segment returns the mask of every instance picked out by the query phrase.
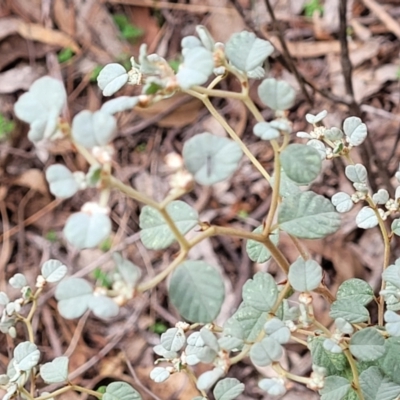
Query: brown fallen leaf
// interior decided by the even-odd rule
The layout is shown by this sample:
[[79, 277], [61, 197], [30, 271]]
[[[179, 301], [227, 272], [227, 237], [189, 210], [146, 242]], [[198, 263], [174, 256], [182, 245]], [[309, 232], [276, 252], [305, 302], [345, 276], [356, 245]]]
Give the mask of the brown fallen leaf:
[[38, 169], [32, 169], [27, 170], [17, 177], [13, 179], [12, 184], [27, 187], [40, 193], [48, 197], [48, 186], [44, 176], [44, 172]]

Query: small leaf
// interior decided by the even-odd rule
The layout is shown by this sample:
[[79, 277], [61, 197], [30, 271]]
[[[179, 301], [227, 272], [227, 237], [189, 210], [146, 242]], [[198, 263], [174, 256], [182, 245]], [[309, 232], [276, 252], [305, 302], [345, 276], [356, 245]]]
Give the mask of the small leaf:
[[118, 271], [122, 278], [126, 283], [132, 287], [135, 287], [141, 276], [141, 269], [137, 266], [128, 260], [124, 258], [118, 253], [113, 253], [113, 259], [117, 266]]
[[316, 139], [312, 139], [307, 142], [307, 145], [313, 148], [318, 151], [321, 161], [325, 160], [327, 156], [327, 149], [325, 145], [322, 141]]
[[258, 94], [262, 102], [267, 106], [274, 110], [287, 110], [293, 106], [295, 99], [296, 93], [292, 87], [288, 83], [284, 81], [278, 81], [272, 78], [264, 80], [258, 87]]
[[18, 273], [9, 279], [9, 283], [12, 287], [17, 289], [21, 289], [26, 286], [28, 285], [26, 278], [23, 274], [19, 273]]
[[170, 372], [164, 368], [162, 367], [155, 367], [150, 373], [150, 377], [154, 382], [159, 383], [165, 382], [169, 377], [170, 376]]
[[304, 261], [300, 256], [289, 268], [288, 278], [291, 285], [295, 290], [302, 292], [309, 292], [317, 288], [320, 284], [322, 280], [322, 268], [316, 261], [312, 260], [308, 260]]
[[216, 337], [213, 332], [211, 332], [209, 328], [203, 327], [200, 331], [200, 335], [205, 345], [211, 349], [216, 353], [219, 351], [219, 347], [217, 338]]
[[200, 375], [197, 381], [196, 387], [200, 390], [204, 390], [205, 391], [210, 389], [224, 374], [224, 370], [219, 367], [217, 367], [212, 370], [208, 371], [207, 371]]
[[242, 291], [243, 300], [245, 304], [263, 312], [271, 310], [275, 304], [278, 296], [278, 291], [276, 283], [274, 279], [270, 274], [260, 271], [253, 276], [253, 278], [248, 280], [244, 285]]
[[213, 53], [203, 47], [196, 47], [194, 48], [187, 48], [185, 52], [183, 52], [184, 58], [183, 62], [180, 64], [178, 72], [176, 76], [179, 85], [182, 89], [186, 90], [195, 85], [201, 85], [206, 82], [213, 71], [214, 66]]
[[202, 261], [186, 261], [177, 268], [172, 275], [169, 287], [169, 295], [172, 303], [183, 317], [192, 322], [198, 322], [205, 323], [212, 322], [218, 315], [225, 296], [225, 291], [222, 279], [218, 271], [213, 267]]
[[321, 238], [337, 231], [340, 226], [340, 217], [335, 211], [330, 201], [324, 197], [309, 191], [307, 192], [302, 192], [297, 196], [283, 198], [279, 212], [278, 219], [280, 228], [284, 231], [296, 237], [311, 239]]
[[386, 281], [387, 282], [389, 282], [398, 288], [400, 288], [400, 265], [396, 263], [397, 264], [393, 264], [386, 268], [386, 269], [382, 274], [382, 279]]
[[347, 178], [351, 181], [355, 183], [367, 183], [368, 175], [366, 168], [361, 164], [356, 164], [354, 165], [348, 165], [345, 169], [345, 174]]
[[[262, 243], [249, 239], [246, 244], [246, 251], [250, 259], [255, 262], [259, 263], [263, 263], [271, 258], [271, 254], [267, 248]], [[272, 242], [277, 245], [279, 241], [279, 231], [277, 230], [272, 232], [269, 237]], [[263, 226], [258, 226], [252, 233], [263, 233]]]
[[339, 193], [334, 194], [331, 199], [332, 203], [336, 208], [336, 210], [340, 213], [345, 213], [349, 211], [353, 208], [354, 204], [351, 198], [351, 196], [346, 193], [342, 192], [337, 192]]
[[328, 338], [324, 340], [323, 345], [324, 349], [332, 353], [339, 354], [343, 352], [342, 348], [334, 341]]
[[379, 368], [375, 366], [371, 366], [366, 370], [361, 373], [359, 377], [360, 382], [360, 386], [365, 400], [392, 400], [397, 398], [400, 394], [400, 386], [395, 383], [390, 381], [389, 377], [384, 376]]
[[287, 390], [286, 389], [284, 380], [281, 378], [270, 378], [272, 379], [265, 378], [267, 379], [262, 379], [258, 384], [258, 386], [272, 396], [280, 396], [285, 394]]
[[324, 135], [328, 140], [335, 141], [342, 139], [344, 135], [342, 131], [339, 128], [333, 127], [329, 129], [327, 129], [325, 130]]
[[351, 385], [348, 379], [340, 376], [333, 375], [325, 378], [324, 387], [319, 393], [321, 394], [321, 400], [342, 400], [346, 395], [349, 391]]
[[251, 72], [263, 64], [267, 57], [273, 53], [274, 49], [270, 42], [257, 38], [253, 32], [243, 31], [242, 32], [233, 34], [225, 45], [225, 51], [226, 55], [232, 64], [238, 69], [246, 73]]
[[243, 344], [243, 340], [235, 337], [228, 336], [224, 336], [218, 339], [218, 343], [220, 347], [221, 348], [228, 351], [235, 351], [233, 350], [238, 349], [242, 348]]
[[361, 279], [353, 278], [343, 282], [339, 287], [336, 297], [337, 297], [337, 300], [346, 300], [350, 302], [354, 301], [363, 305], [366, 305], [371, 302], [374, 296], [374, 292], [372, 288], [368, 283]]
[[72, 245], [79, 249], [90, 248], [96, 247], [110, 235], [111, 231], [111, 222], [108, 216], [103, 213], [97, 212], [90, 214], [83, 212], [79, 212], [74, 214], [73, 214], [68, 218], [63, 231], [66, 238]]
[[120, 96], [120, 97], [111, 100], [104, 103], [101, 108], [100, 110], [104, 113], [110, 114], [114, 114], [118, 112], [122, 112], [124, 111], [131, 110], [137, 105], [139, 101], [139, 97]]
[[101, 400], [141, 400], [142, 398], [140, 394], [132, 387], [128, 383], [122, 382], [113, 382], [107, 386], [106, 391], [103, 396]]
[[322, 111], [316, 115], [310, 114], [306, 114], [305, 119], [306, 117], [307, 122], [314, 125], [321, 121], [327, 116], [328, 112], [325, 110]]
[[276, 340], [281, 344], [285, 344], [286, 343], [290, 340], [291, 334], [290, 330], [289, 329], [285, 324], [284, 322], [279, 319], [275, 317], [267, 321], [264, 326], [264, 330], [268, 336], [272, 337]]
[[353, 356], [355, 356], [358, 360], [363, 361], [373, 361], [377, 359], [383, 355], [385, 351], [385, 346], [384, 348], [385, 341], [382, 335], [374, 328], [365, 328], [355, 333], [351, 338], [349, 349]]
[[280, 153], [280, 159], [282, 167], [288, 177], [293, 181], [300, 185], [305, 185], [311, 183], [318, 176], [321, 171], [321, 158], [317, 150], [310, 146], [294, 143], [296, 144], [290, 144]]
[[394, 219], [391, 225], [391, 229], [394, 234], [398, 236], [400, 236], [400, 219]]
[[251, 347], [250, 354], [250, 358], [253, 363], [257, 366], [261, 367], [269, 365], [274, 361], [278, 361], [281, 357], [283, 353], [281, 344], [274, 339], [270, 337], [266, 337], [259, 342], [257, 342]]
[[69, 361], [68, 357], [62, 356], [56, 358], [52, 361], [45, 364], [40, 367], [40, 374], [42, 378], [47, 384], [65, 382], [68, 380], [68, 365]]
[[30, 342], [22, 342], [15, 347], [14, 352], [14, 360], [17, 364], [17, 368], [22, 371], [28, 371], [37, 365], [40, 358], [40, 352], [35, 344]]
[[164, 332], [161, 336], [160, 343], [166, 350], [171, 351], [177, 352], [181, 350], [185, 344], [186, 342], [186, 338], [183, 329], [179, 328], [171, 328]]
[[[158, 250], [169, 247], [176, 239], [170, 228], [159, 211], [149, 206], [144, 206], [140, 214], [139, 223], [141, 230], [140, 235], [145, 248]], [[195, 226], [198, 224], [198, 212], [183, 201], [173, 201], [167, 205], [166, 210], [170, 217], [174, 222], [181, 234], [185, 234]]]
[[241, 394], [242, 394], [245, 388], [245, 385], [235, 378], [225, 378], [217, 383], [213, 391], [214, 396], [216, 400], [232, 400]]
[[79, 278], [69, 278], [59, 283], [55, 292], [55, 297], [58, 302], [58, 311], [65, 319], [72, 319], [81, 317], [87, 310], [89, 306], [89, 302], [93, 295], [93, 290], [90, 284], [86, 280]]
[[373, 194], [372, 198], [375, 204], [386, 204], [390, 197], [388, 191], [384, 189], [379, 189], [377, 193]]
[[266, 122], [259, 122], [253, 127], [253, 131], [254, 135], [255, 135], [263, 140], [272, 140], [276, 139], [280, 137], [280, 133], [278, 129], [275, 128], [270, 124]]
[[365, 139], [367, 135], [367, 129], [366, 125], [362, 122], [360, 118], [356, 117], [350, 117], [346, 118], [343, 124], [343, 129], [349, 143], [353, 146], [357, 146], [361, 144]]
[[23, 121], [31, 124], [30, 130], [27, 137], [33, 142], [37, 142], [43, 139], [49, 138], [57, 131], [58, 119], [60, 114], [66, 102], [66, 92], [62, 82], [48, 76], [44, 76], [33, 83], [28, 92], [20, 96], [14, 107], [16, 116]]
[[67, 272], [67, 267], [57, 260], [48, 260], [42, 265], [41, 272], [42, 276], [44, 277], [46, 281], [50, 283], [54, 283], [59, 281], [64, 278]]
[[237, 168], [242, 155], [242, 151], [239, 145], [232, 140], [224, 137], [216, 136], [206, 132], [195, 136], [187, 141], [184, 145], [182, 154], [184, 159], [185, 165], [189, 172], [193, 174], [196, 181], [203, 185], [210, 185], [227, 179]]
[[331, 306], [331, 310], [329, 315], [334, 319], [338, 318], [342, 318], [351, 323], [356, 323], [365, 322], [369, 320], [369, 313], [367, 309], [361, 304], [357, 302], [345, 299], [343, 300], [338, 300], [334, 302]]
[[339, 317], [335, 319], [335, 323], [336, 327], [341, 333], [350, 335], [354, 332], [354, 328], [353, 327], [349, 322], [344, 319]]
[[111, 115], [102, 111], [97, 111], [93, 113], [87, 110], [84, 110], [77, 114], [72, 121], [72, 138], [78, 143], [88, 149], [98, 146], [105, 146], [110, 142], [117, 128], [116, 119]]
[[359, 228], [365, 229], [369, 229], [374, 227], [378, 225], [378, 219], [373, 209], [367, 206], [364, 206], [359, 212], [356, 217], [356, 223]]
[[385, 323], [386, 321], [385, 328], [386, 330], [389, 335], [397, 337], [400, 336], [400, 315], [399, 315], [393, 311], [389, 310], [387, 310], [384, 315]]
[[102, 69], [97, 78], [98, 85], [103, 92], [103, 96], [111, 96], [124, 86], [128, 81], [128, 75], [125, 69], [122, 65], [116, 63], [112, 63], [107, 65]]
[[383, 357], [379, 359], [378, 364], [384, 374], [391, 380], [396, 383], [400, 385], [400, 356], [399, 358], [400, 350], [400, 337], [390, 337], [385, 340], [385, 347], [386, 351]]
[[75, 179], [73, 174], [68, 168], [63, 165], [59, 164], [52, 164], [46, 171], [46, 179], [49, 184], [50, 188], [50, 192], [55, 196], [59, 198], [68, 198], [73, 196], [79, 189], [78, 183]]
[[100, 295], [96, 293], [89, 299], [88, 304], [88, 308], [99, 318], [105, 319], [114, 317], [118, 315], [119, 309], [118, 305], [110, 298], [103, 295]]

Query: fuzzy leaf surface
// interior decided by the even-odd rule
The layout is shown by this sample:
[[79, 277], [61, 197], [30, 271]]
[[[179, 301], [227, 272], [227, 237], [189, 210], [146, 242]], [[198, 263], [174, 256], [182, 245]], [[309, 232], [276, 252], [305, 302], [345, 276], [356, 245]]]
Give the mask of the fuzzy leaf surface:
[[[159, 211], [149, 206], [143, 206], [139, 219], [139, 223], [141, 230], [140, 235], [145, 248], [159, 250], [169, 247], [176, 239], [170, 228]], [[198, 213], [193, 208], [183, 201], [178, 200], [172, 202], [167, 205], [166, 210], [172, 220], [173, 220], [181, 234], [185, 234], [195, 226], [198, 224]]]
[[210, 185], [224, 180], [231, 176], [237, 168], [242, 155], [242, 151], [239, 145], [232, 140], [227, 138], [213, 135], [206, 132], [197, 135], [185, 142], [182, 153], [185, 165], [189, 172], [194, 175], [196, 182], [203, 185]]
[[[246, 251], [250, 259], [255, 262], [259, 263], [263, 263], [271, 258], [271, 254], [267, 248], [261, 243], [251, 239], [246, 242]], [[279, 231], [277, 230], [272, 232], [270, 236], [271, 241], [276, 245], [278, 244], [279, 240]], [[258, 226], [252, 233], [263, 233], [263, 226]]]
[[242, 291], [243, 300], [245, 304], [250, 306], [262, 312], [269, 311], [273, 308], [278, 296], [278, 291], [276, 283], [274, 279], [270, 274], [260, 271], [253, 276], [253, 278], [248, 280], [244, 285]]
[[294, 143], [295, 144], [290, 144], [281, 152], [280, 157], [281, 165], [287, 176], [293, 181], [300, 185], [305, 185], [311, 183], [318, 176], [321, 171], [322, 162], [318, 151], [312, 147], [307, 145]]
[[55, 196], [59, 198], [67, 198], [71, 197], [79, 190], [79, 186], [72, 173], [68, 168], [63, 165], [59, 164], [52, 164], [46, 171], [46, 179], [49, 184], [50, 192]]
[[244, 384], [239, 381], [238, 379], [234, 378], [226, 378], [219, 381], [216, 385], [213, 391], [214, 396], [216, 400], [232, 400], [241, 394], [242, 394], [245, 388]]
[[42, 378], [47, 384], [65, 382], [68, 378], [68, 367], [69, 361], [68, 357], [62, 356], [56, 358], [52, 361], [45, 364], [40, 367], [40, 374]]
[[258, 94], [262, 102], [267, 106], [274, 110], [287, 110], [293, 106], [295, 100], [296, 92], [287, 82], [283, 81], [279, 81], [273, 78], [268, 78], [261, 83], [258, 88]]
[[385, 341], [383, 336], [374, 328], [364, 328], [354, 334], [351, 338], [349, 347], [350, 351], [358, 360], [363, 361], [373, 361], [377, 359], [382, 356], [385, 352]]
[[127, 383], [123, 382], [117, 382], [113, 382], [107, 386], [106, 391], [103, 396], [101, 400], [141, 400], [142, 398], [140, 394], [131, 386]]
[[300, 238], [313, 239], [322, 238], [337, 231], [340, 226], [340, 218], [330, 201], [322, 196], [309, 191], [301, 192], [297, 197], [288, 197], [284, 198], [279, 209], [278, 220], [280, 228], [284, 231], [292, 235]]
[[319, 392], [321, 395], [321, 400], [341, 400], [345, 397], [349, 390], [351, 386], [349, 380], [340, 376], [331, 375], [333, 376], [329, 376], [325, 378], [324, 388]]
[[304, 261], [302, 258], [298, 258], [294, 263], [292, 263], [289, 269], [288, 278], [291, 285], [295, 290], [302, 292], [309, 292], [317, 288], [320, 284], [322, 280], [322, 268], [316, 261], [312, 260], [308, 260]]
[[384, 376], [379, 368], [374, 365], [361, 373], [359, 377], [361, 389], [365, 400], [391, 400], [395, 399], [399, 396], [400, 392], [400, 386]]
[[218, 315], [222, 305], [225, 295], [224, 283], [220, 274], [215, 268], [203, 261], [186, 261], [177, 268], [172, 275], [169, 287], [169, 295], [172, 303], [184, 318], [192, 322], [198, 322], [205, 323], [212, 322]]

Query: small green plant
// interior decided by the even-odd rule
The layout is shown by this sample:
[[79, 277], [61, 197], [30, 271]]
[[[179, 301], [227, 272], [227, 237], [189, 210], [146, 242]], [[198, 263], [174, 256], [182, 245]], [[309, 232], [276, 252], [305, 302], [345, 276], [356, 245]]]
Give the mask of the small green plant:
[[[63, 232], [66, 240], [77, 249], [97, 247], [110, 237], [112, 227], [108, 202], [111, 190], [117, 190], [142, 205], [139, 218], [141, 242], [147, 249], [161, 251], [173, 246], [177, 253], [170, 264], [153, 277], [142, 277], [142, 269], [118, 253], [114, 253], [115, 271], [111, 274], [96, 272], [96, 286], [83, 278], [63, 278], [68, 269], [53, 259], [43, 265], [36, 289], [27, 286], [25, 278], [19, 273], [10, 280], [11, 285], [21, 288], [22, 298], [10, 301], [4, 292], [0, 297], [4, 309], [0, 329], [12, 337], [16, 336], [15, 323], [25, 324], [29, 340], [16, 346], [7, 374], [0, 377], [0, 386], [8, 391], [8, 397], [20, 395], [29, 400], [46, 400], [68, 390], [84, 392], [103, 400], [141, 399], [140, 394], [128, 385], [120, 382], [107, 385], [105, 393], [91, 391], [68, 383], [68, 358], [60, 357], [39, 367], [40, 355], [30, 326], [39, 296], [48, 284], [57, 283], [55, 294], [59, 313], [65, 318], [78, 318], [88, 311], [101, 318], [109, 318], [117, 314], [120, 306], [169, 279], [168, 297], [183, 319], [162, 333], [154, 352], [160, 357], [149, 377], [160, 384], [174, 374], [187, 374], [196, 385], [199, 395], [192, 400], [207, 400], [211, 389], [216, 400], [233, 400], [244, 392], [245, 384], [229, 375], [232, 366], [247, 358], [256, 368], [270, 366], [275, 375], [261, 377], [259, 387], [271, 396], [285, 395], [289, 381], [298, 382], [319, 393], [322, 400], [393, 400], [400, 396], [400, 259], [392, 262], [390, 243], [394, 235], [400, 235], [400, 184], [392, 198], [386, 189], [371, 192], [366, 167], [352, 160], [351, 149], [362, 144], [367, 136], [367, 126], [357, 117], [350, 116], [337, 126], [327, 127], [322, 123], [328, 112], [305, 115], [311, 129], [295, 135], [306, 143], [292, 143], [292, 126], [287, 112], [295, 103], [296, 93], [287, 82], [265, 77], [264, 63], [274, 50], [271, 44], [246, 31], [234, 34], [225, 44], [215, 42], [203, 26], [197, 28], [199, 37], [189, 36], [182, 39], [182, 61], [177, 72], [158, 54], [148, 54], [146, 45], [141, 46], [138, 62], [132, 57], [129, 71], [117, 63], [107, 65], [98, 76], [98, 84], [105, 97], [113, 95], [126, 84], [142, 86], [140, 96], [121, 96], [106, 102], [98, 112], [80, 111], [69, 125], [58, 118], [67, 100], [62, 83], [49, 77], [40, 78], [15, 104], [16, 115], [31, 126], [27, 137], [34, 142], [67, 137], [90, 165], [89, 172], [71, 172], [65, 165], [55, 164], [47, 168], [46, 176], [51, 192], [59, 198], [68, 198], [87, 188], [96, 188], [99, 195], [67, 219]], [[182, 92], [199, 99], [226, 131], [228, 137], [216, 136], [208, 132], [198, 134], [185, 141], [181, 154], [170, 153], [165, 162], [172, 172], [169, 178], [170, 191], [160, 203], [113, 176], [113, 141], [117, 128], [116, 113], [130, 110], [137, 105], [145, 107]], [[340, 230], [341, 216], [358, 203], [362, 204], [355, 218], [360, 230], [378, 227], [384, 244], [381, 288], [378, 295], [364, 279], [350, 279], [343, 282], [335, 294], [324, 283], [322, 267], [310, 257], [301, 239], [321, 239]], [[253, 232], [237, 226], [220, 226], [201, 219], [196, 209], [183, 200], [195, 185], [211, 186], [236, 174], [244, 155], [273, 189], [269, 209]], [[204, 240], [219, 235], [246, 240], [247, 257], [259, 264], [273, 259], [288, 279], [277, 282], [268, 272], [258, 272], [242, 286], [242, 303], [221, 326], [215, 323], [225, 297], [225, 286], [219, 270], [205, 261], [188, 259], [190, 250]], [[241, 100], [255, 120], [253, 134], [271, 146], [274, 153], [274, 169], [267, 171], [211, 102], [212, 97]], [[322, 163], [328, 163], [339, 157], [346, 166], [344, 172], [353, 187], [350, 193], [338, 192], [329, 199], [308, 189], [321, 172]], [[312, 364], [308, 376], [297, 376], [280, 363], [287, 342], [299, 343], [311, 353]], [[273, 119], [267, 122], [250, 96], [249, 79], [261, 80], [257, 91], [260, 101], [274, 112]], [[316, 295], [325, 299], [333, 324], [330, 329], [314, 316], [313, 302]], [[67, 383], [63, 389], [36, 397], [38, 375], [47, 383]], [[291, 264], [278, 244], [284, 234], [292, 243], [299, 257]], [[228, 76], [235, 77], [242, 87], [238, 92], [222, 90], [218, 85]], [[196, 377], [194, 366], [200, 363], [209, 364], [209, 369]], [[372, 302], [378, 306], [375, 312], [366, 307]], [[394, 176], [400, 183], [400, 170]]]
[[5, 115], [0, 114], [0, 141], [4, 141], [8, 139], [15, 127], [15, 122], [8, 119], [4, 116]]
[[59, 62], [60, 63], [64, 63], [71, 60], [74, 55], [74, 51], [70, 48], [64, 48], [58, 53], [57, 58]]
[[304, 6], [304, 15], [307, 17], [311, 17], [313, 16], [315, 12], [317, 12], [321, 14], [323, 13], [323, 5], [322, 5], [320, 0], [309, 0]]
[[136, 40], [143, 36], [143, 30], [131, 24], [125, 14], [114, 14], [113, 17], [115, 23], [118, 27], [120, 31], [122, 37], [128, 40]]

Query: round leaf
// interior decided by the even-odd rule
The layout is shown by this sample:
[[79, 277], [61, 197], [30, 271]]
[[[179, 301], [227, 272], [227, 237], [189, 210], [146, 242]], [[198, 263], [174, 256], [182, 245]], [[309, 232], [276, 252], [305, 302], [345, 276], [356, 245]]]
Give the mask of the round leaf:
[[371, 366], [360, 374], [359, 379], [362, 392], [365, 400], [390, 400], [397, 399], [400, 394], [400, 385], [393, 382], [386, 376], [382, 372], [379, 368], [375, 366]]
[[288, 275], [289, 282], [294, 289], [301, 292], [309, 292], [315, 289], [320, 285], [322, 278], [322, 268], [316, 261], [312, 260], [308, 260], [304, 261], [302, 258], [298, 258], [290, 267]]
[[141, 400], [142, 398], [138, 392], [132, 387], [128, 383], [122, 382], [113, 382], [106, 387], [106, 391], [103, 396], [101, 400]]
[[45, 364], [40, 367], [40, 374], [42, 378], [47, 384], [65, 382], [68, 378], [68, 365], [69, 361], [68, 357], [62, 356], [56, 358], [52, 361]]
[[155, 367], [150, 373], [150, 377], [154, 382], [159, 383], [165, 382], [169, 377], [170, 376], [170, 372], [164, 368], [162, 367]]
[[280, 159], [282, 167], [288, 177], [293, 181], [300, 185], [305, 185], [311, 183], [319, 174], [321, 170], [321, 158], [317, 150], [310, 146], [299, 144], [290, 144], [284, 149], [280, 155]]
[[389, 335], [397, 337], [400, 336], [400, 317], [397, 313], [393, 312], [395, 311], [387, 310], [384, 315], [385, 323], [386, 321], [385, 328], [386, 330]]
[[367, 129], [366, 125], [362, 122], [360, 118], [356, 117], [350, 117], [346, 118], [343, 124], [343, 129], [348, 141], [351, 145], [356, 146], [360, 145], [365, 139], [367, 135]]
[[111, 231], [111, 222], [108, 216], [102, 213], [96, 212], [92, 214], [88, 214], [83, 212], [79, 212], [71, 215], [66, 222], [63, 232], [67, 240], [78, 249], [91, 248], [96, 247], [110, 235]]
[[382, 279], [390, 283], [398, 288], [400, 288], [400, 265], [396, 263], [396, 264], [391, 265], [388, 267], [386, 269], [382, 274]]
[[279, 342], [277, 343], [283, 344], [287, 343], [290, 339], [291, 335], [291, 333], [289, 329], [284, 323], [284, 322], [279, 319], [275, 317], [267, 321], [264, 326], [264, 329], [267, 335], [273, 338]]
[[141, 276], [141, 269], [137, 266], [128, 260], [124, 258], [118, 253], [113, 253], [113, 259], [117, 266], [118, 271], [122, 278], [126, 283], [132, 287], [134, 287], [140, 278]]
[[[271, 255], [269, 251], [262, 243], [252, 240], [248, 240], [246, 244], [246, 251], [248, 255], [251, 260], [258, 263], [262, 263], [270, 259]], [[276, 245], [278, 244], [279, 240], [279, 231], [273, 231], [270, 236], [271, 241]], [[263, 226], [258, 226], [252, 233], [263, 233]]]
[[237, 168], [242, 155], [242, 151], [239, 145], [232, 140], [224, 137], [215, 136], [209, 133], [203, 133], [195, 136], [185, 143], [182, 154], [186, 168], [193, 174], [196, 181], [203, 185], [210, 185], [227, 179]]
[[[158, 250], [166, 248], [172, 244], [176, 239], [168, 224], [165, 221], [162, 215], [159, 211], [149, 206], [144, 206], [140, 214], [139, 223], [141, 229], [140, 236], [145, 248]], [[173, 201], [167, 205], [166, 210], [172, 220], [173, 220], [181, 234], [185, 234], [198, 224], [198, 212], [183, 201]]]
[[233, 400], [243, 392], [246, 386], [238, 380], [234, 378], [225, 378], [217, 383], [213, 391], [214, 396], [216, 400]]
[[379, 333], [377, 329], [373, 328], [365, 328], [355, 333], [351, 337], [349, 349], [353, 356], [355, 356], [358, 360], [363, 361], [373, 361], [381, 357], [385, 352], [385, 340], [383, 336]]
[[293, 106], [296, 94], [294, 90], [287, 82], [283, 81], [278, 81], [272, 78], [264, 80], [258, 87], [258, 94], [262, 102], [267, 106], [274, 110], [287, 110]]
[[200, 390], [209, 390], [216, 382], [220, 378], [224, 375], [224, 371], [222, 368], [218, 367], [212, 370], [204, 372], [204, 373], [200, 375], [197, 381], [196, 387]]
[[263, 140], [272, 140], [276, 139], [280, 137], [280, 133], [278, 129], [275, 128], [270, 124], [266, 122], [258, 122], [253, 128], [253, 132], [256, 136], [261, 138]]
[[19, 119], [32, 125], [27, 137], [33, 142], [37, 142], [45, 138], [51, 137], [55, 132], [57, 128], [59, 116], [66, 102], [66, 92], [62, 82], [49, 76], [45, 76], [35, 81], [31, 86], [28, 92], [20, 96], [14, 107], [15, 113]]
[[59, 281], [64, 278], [67, 272], [67, 267], [60, 262], [61, 261], [51, 259], [51, 260], [46, 261], [42, 266], [41, 271], [42, 276], [44, 277], [46, 281], [50, 283], [54, 283]]
[[18, 273], [9, 279], [9, 283], [13, 288], [20, 289], [28, 285], [26, 278], [23, 274], [19, 273]]
[[181, 350], [185, 344], [186, 342], [186, 338], [183, 329], [179, 328], [171, 328], [164, 332], [161, 336], [160, 344], [167, 350], [176, 352]]
[[298, 196], [287, 197], [283, 199], [279, 212], [278, 219], [279, 225], [282, 230], [296, 237], [310, 239], [322, 238], [337, 231], [340, 226], [340, 217], [335, 211], [330, 201], [324, 197], [309, 191], [307, 192], [301, 192]]
[[68, 168], [63, 165], [59, 164], [52, 164], [46, 171], [46, 180], [48, 181], [50, 188], [50, 192], [55, 196], [59, 198], [68, 198], [73, 196], [79, 189], [79, 185], [75, 179], [73, 174]]
[[35, 344], [30, 342], [22, 342], [15, 347], [14, 352], [14, 360], [17, 364], [18, 369], [22, 371], [28, 371], [37, 365], [40, 358], [40, 352]]
[[119, 309], [118, 305], [110, 298], [102, 295], [94, 295], [89, 299], [88, 306], [98, 318], [103, 318], [105, 319], [114, 317], [118, 315]]
[[379, 189], [377, 193], [373, 194], [372, 198], [375, 204], [384, 204], [389, 200], [390, 196], [387, 190], [383, 189]]
[[351, 385], [348, 379], [338, 376], [329, 376], [325, 378], [324, 387], [320, 392], [321, 396], [321, 400], [340, 400], [344, 398], [349, 390]]
[[117, 98], [104, 103], [100, 110], [105, 113], [110, 114], [115, 114], [115, 113], [133, 109], [138, 103], [139, 102], [139, 98], [137, 97], [121, 96]]
[[378, 225], [378, 219], [373, 209], [367, 206], [364, 206], [359, 212], [356, 217], [356, 223], [359, 228], [365, 229], [369, 229], [374, 227]]
[[351, 210], [352, 209], [354, 204], [351, 198], [351, 196], [346, 193], [342, 192], [337, 192], [339, 193], [334, 194], [331, 199], [332, 203], [336, 208], [337, 211], [341, 213], [345, 213]]
[[366, 168], [361, 164], [356, 164], [354, 165], [348, 165], [345, 170], [346, 177], [351, 181], [355, 183], [366, 183], [368, 178], [368, 174]]
[[103, 96], [111, 96], [124, 86], [128, 81], [128, 75], [125, 69], [122, 65], [116, 63], [112, 63], [105, 66], [101, 71], [97, 78], [98, 85], [103, 92]]
[[58, 311], [64, 318], [69, 319], [79, 318], [81, 316], [86, 312], [89, 306], [89, 302], [93, 295], [93, 290], [90, 284], [86, 280], [79, 278], [69, 278], [59, 283], [55, 292], [55, 297], [58, 302]]
[[253, 279], [249, 279], [244, 285], [242, 290], [243, 300], [245, 304], [250, 306], [258, 310], [263, 311], [270, 311], [274, 306], [278, 296], [278, 291], [277, 286], [274, 279], [270, 274], [260, 271], [254, 275]]
[[233, 65], [238, 69], [244, 72], [251, 72], [264, 63], [265, 59], [273, 53], [274, 49], [270, 42], [257, 38], [253, 32], [243, 31], [242, 32], [233, 34], [225, 45], [225, 54]]
[[394, 234], [398, 236], [400, 236], [400, 219], [394, 219], [391, 225], [391, 229]]
[[251, 347], [250, 354], [251, 361], [257, 366], [261, 367], [269, 365], [274, 361], [278, 361], [281, 357], [283, 353], [281, 345], [274, 339], [270, 337], [266, 337], [261, 341], [256, 343]]
[[84, 110], [77, 114], [72, 121], [72, 136], [75, 141], [85, 147], [91, 149], [96, 146], [105, 146], [110, 142], [117, 128], [116, 119], [111, 115], [102, 111], [97, 111], [93, 113], [87, 110]]
[[262, 379], [258, 384], [258, 386], [272, 396], [280, 396], [285, 394], [286, 392], [285, 383], [283, 379], [281, 378], [271, 378], [273, 379], [265, 378], [267, 379]]
[[204, 84], [212, 73], [214, 66], [213, 53], [203, 47], [195, 47], [193, 48], [189, 48], [183, 53], [184, 57], [183, 63], [180, 65], [178, 73], [176, 74], [176, 78], [180, 87], [185, 90], [190, 88], [191, 86]]
[[372, 288], [368, 283], [361, 279], [354, 278], [347, 280], [340, 285], [337, 292], [337, 300], [347, 300], [350, 302], [354, 301], [366, 306], [369, 302], [371, 302], [374, 296], [374, 292]]
[[367, 309], [361, 304], [357, 302], [345, 299], [343, 300], [338, 300], [333, 303], [331, 307], [330, 316], [334, 319], [338, 318], [342, 318], [351, 323], [357, 323], [364, 322], [368, 321], [369, 317], [369, 313]]
[[202, 261], [186, 261], [177, 268], [172, 275], [169, 287], [169, 295], [172, 303], [183, 317], [192, 322], [208, 323], [213, 321], [218, 315], [224, 299], [224, 285], [221, 277], [218, 271], [213, 267]]
[[328, 112], [325, 110], [322, 111], [316, 115], [310, 114], [306, 114], [305, 119], [306, 117], [307, 122], [314, 125], [321, 121], [327, 116]]

